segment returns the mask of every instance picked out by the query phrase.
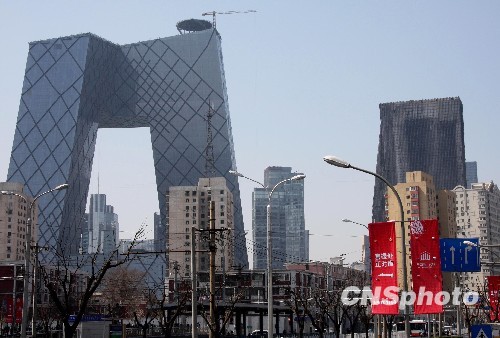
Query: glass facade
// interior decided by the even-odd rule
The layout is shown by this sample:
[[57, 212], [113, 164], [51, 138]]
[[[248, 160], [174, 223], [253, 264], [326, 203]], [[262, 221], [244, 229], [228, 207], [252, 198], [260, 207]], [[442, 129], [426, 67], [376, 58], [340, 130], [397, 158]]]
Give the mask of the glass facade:
[[[170, 186], [195, 185], [204, 174], [206, 161], [207, 133], [206, 115], [211, 105], [214, 111], [211, 119], [215, 175], [225, 177], [234, 197], [235, 215], [235, 231], [241, 241], [235, 256], [236, 263], [246, 267], [248, 263], [238, 182], [236, 177], [227, 173], [232, 168], [236, 168], [221, 49], [221, 39], [216, 30], [208, 30], [120, 46], [91, 34], [84, 34], [30, 43], [29, 52], [7, 180], [25, 184], [27, 193], [34, 196], [62, 183], [68, 183], [70, 188], [46, 199], [40, 199], [39, 237], [40, 244], [56, 247], [65, 255], [78, 253], [98, 128], [121, 128], [150, 127], [161, 222], [166, 225], [165, 196]], [[43, 259], [50, 260], [50, 253], [42, 253]]]
[[[283, 269], [285, 263], [309, 261], [309, 238], [308, 233], [305, 229], [304, 202], [304, 180], [286, 182], [276, 189], [272, 195], [271, 210], [272, 247], [273, 251], [272, 258], [273, 269]], [[267, 220], [268, 190], [263, 188], [255, 188], [253, 194], [252, 224], [253, 236], [253, 269], [266, 269], [267, 265]], [[264, 184], [271, 190], [278, 182], [298, 174], [292, 172], [291, 167], [267, 167], [264, 173]]]
[[[381, 121], [376, 172], [385, 178], [393, 185], [404, 182], [406, 172], [417, 171], [423, 171], [433, 176], [436, 189], [441, 189], [451, 190], [458, 185], [465, 185], [465, 158], [463, 108], [460, 98], [448, 98], [387, 103], [379, 104]], [[373, 203], [373, 221], [385, 221], [385, 195], [387, 188], [386, 184], [376, 178], [375, 183]]]
[[473, 184], [478, 182], [477, 163], [476, 161], [470, 161], [465, 163], [466, 165], [466, 184], [467, 184], [466, 188], [469, 189], [471, 188]]

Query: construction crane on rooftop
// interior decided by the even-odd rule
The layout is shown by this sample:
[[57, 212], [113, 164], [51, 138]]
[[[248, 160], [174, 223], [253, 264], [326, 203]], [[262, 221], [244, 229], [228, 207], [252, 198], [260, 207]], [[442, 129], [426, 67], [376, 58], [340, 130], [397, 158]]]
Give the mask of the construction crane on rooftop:
[[242, 14], [255, 13], [258, 11], [254, 10], [246, 10], [244, 11], [236, 11], [218, 12], [214, 11], [202, 13], [202, 16], [206, 16], [211, 15], [212, 17], [212, 21], [213, 27], [215, 30], [216, 26], [216, 15], [219, 14], [227, 15], [228, 14]]

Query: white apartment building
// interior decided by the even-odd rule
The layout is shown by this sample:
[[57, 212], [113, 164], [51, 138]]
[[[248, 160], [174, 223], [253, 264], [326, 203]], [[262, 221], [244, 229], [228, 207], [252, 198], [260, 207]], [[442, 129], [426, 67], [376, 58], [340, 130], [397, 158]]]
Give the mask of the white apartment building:
[[[209, 234], [208, 230], [210, 226], [210, 200], [215, 202], [215, 229], [227, 229], [227, 231], [216, 231], [216, 271], [228, 271], [234, 266], [234, 230], [233, 207], [233, 196], [226, 184], [226, 179], [222, 177], [200, 178], [198, 186], [170, 186], [167, 196], [167, 250], [169, 254], [169, 265], [178, 267], [177, 274], [182, 277], [189, 277], [191, 268], [191, 231], [193, 226], [197, 228], [196, 235], [196, 251], [197, 271], [209, 271]], [[175, 269], [169, 269], [173, 273]]]
[[[485, 246], [480, 249], [480, 257], [482, 265], [481, 272], [475, 273], [465, 273], [461, 275], [461, 282], [464, 286], [474, 290], [485, 282], [485, 277], [491, 275], [497, 275], [500, 271], [500, 247], [494, 248], [487, 248], [488, 245], [500, 245], [500, 191], [497, 185], [492, 182], [488, 183], [476, 183], [472, 184], [470, 190], [460, 185], [454, 188], [456, 195], [457, 238], [479, 238], [480, 246]], [[491, 264], [495, 262], [498, 264]]]
[[[33, 198], [24, 193], [24, 187], [22, 183], [6, 182], [0, 182], [0, 261], [13, 261], [24, 260], [25, 247], [26, 243], [26, 226], [29, 215], [29, 206], [32, 202]], [[33, 207], [32, 214], [34, 218], [32, 222], [33, 226], [32, 233], [32, 239], [35, 244], [37, 240], [37, 218], [38, 210], [36, 202]]]

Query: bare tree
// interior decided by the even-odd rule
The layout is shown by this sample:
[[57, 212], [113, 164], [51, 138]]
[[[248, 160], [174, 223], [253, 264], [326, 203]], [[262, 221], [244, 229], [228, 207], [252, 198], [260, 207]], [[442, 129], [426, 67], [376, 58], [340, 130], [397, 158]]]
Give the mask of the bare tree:
[[162, 310], [159, 315], [159, 324], [161, 328], [165, 338], [171, 337], [173, 328], [177, 318], [182, 314], [186, 312], [187, 303], [191, 298], [191, 287], [190, 283], [182, 282], [177, 288], [176, 293], [173, 300], [175, 305], [173, 312], [169, 309], [165, 309], [170, 302], [169, 296], [164, 287], [160, 297], [158, 300], [158, 304]]
[[141, 228], [135, 235], [126, 253], [122, 255], [119, 254], [117, 246], [107, 257], [103, 257], [99, 252], [91, 255], [81, 255], [74, 257], [70, 257], [64, 254], [59, 248], [64, 246], [62, 245], [54, 249], [55, 261], [55, 265], [46, 265], [39, 263], [39, 268], [43, 284], [56, 308], [63, 324], [64, 333], [66, 338], [73, 337], [80, 322], [94, 293], [100, 285], [106, 274], [109, 270], [115, 268], [124, 264], [130, 260], [132, 251], [138, 240], [143, 234], [145, 230]]
[[50, 336], [51, 330], [55, 322], [56, 326], [60, 326], [60, 315], [53, 301], [49, 299], [48, 303], [42, 305], [37, 308], [37, 312], [38, 314], [37, 318], [42, 322], [43, 331], [46, 336]]
[[[142, 290], [145, 284], [145, 272], [136, 269], [119, 266], [114, 269], [113, 274], [106, 275], [102, 282], [100, 289], [102, 293], [101, 301], [103, 305], [107, 307], [109, 313], [120, 316], [124, 319], [133, 319], [133, 310], [137, 309], [143, 300], [143, 294]], [[120, 313], [116, 313], [118, 309]]]
[[140, 328], [142, 332], [142, 336], [145, 338], [147, 337], [147, 333], [150, 327], [152, 322], [159, 316], [159, 312], [163, 310], [156, 307], [157, 303], [157, 297], [154, 290], [145, 288], [141, 290], [143, 303], [144, 306], [140, 306], [136, 308], [133, 312], [134, 321], [136, 325]]
[[290, 297], [285, 299], [284, 303], [289, 307], [294, 315], [297, 319], [298, 333], [298, 337], [301, 338], [303, 337], [304, 330], [305, 314], [304, 309], [307, 308], [307, 296], [304, 295], [300, 289], [295, 290], [287, 289], [284, 293]]
[[[199, 313], [206, 323], [210, 331], [216, 336], [225, 335], [226, 326], [234, 315], [236, 305], [240, 300], [244, 298], [244, 292], [241, 290], [237, 291], [225, 298], [223, 303], [221, 295], [225, 286], [223, 283], [219, 283], [213, 298], [216, 302], [215, 307], [221, 311], [215, 311], [215, 318], [211, 318], [208, 304], [204, 303], [202, 305]], [[210, 291], [207, 289], [203, 289], [200, 293], [201, 298], [206, 299], [210, 299]]]

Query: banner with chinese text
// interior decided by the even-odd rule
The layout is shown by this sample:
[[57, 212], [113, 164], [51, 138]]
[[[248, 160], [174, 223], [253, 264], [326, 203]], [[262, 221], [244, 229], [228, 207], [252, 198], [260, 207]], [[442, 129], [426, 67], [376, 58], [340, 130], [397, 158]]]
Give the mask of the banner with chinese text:
[[500, 301], [499, 303], [500, 291], [500, 276], [487, 276], [488, 287], [488, 291], [490, 310], [490, 319], [492, 322], [496, 322], [500, 320], [499, 311]]
[[385, 222], [381, 223], [373, 223], [369, 224], [370, 251], [372, 275], [372, 314], [398, 314], [398, 297], [397, 288], [398, 284], [397, 277], [396, 237], [395, 230], [395, 222]]
[[441, 266], [439, 233], [438, 220], [433, 219], [431, 220], [417, 220], [410, 223], [410, 243], [411, 251], [413, 290], [416, 295], [416, 301], [414, 304], [414, 314], [428, 314], [443, 313], [443, 307], [442, 278]]
[[[6, 302], [6, 306], [5, 321], [7, 323], [12, 323], [13, 321], [13, 301], [12, 296], [11, 296], [3, 300]], [[22, 315], [23, 302], [22, 297], [18, 297], [16, 300], [16, 311], [15, 315], [16, 317], [15, 322], [17, 323], [21, 323]]]

